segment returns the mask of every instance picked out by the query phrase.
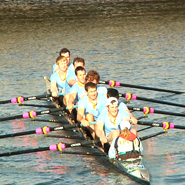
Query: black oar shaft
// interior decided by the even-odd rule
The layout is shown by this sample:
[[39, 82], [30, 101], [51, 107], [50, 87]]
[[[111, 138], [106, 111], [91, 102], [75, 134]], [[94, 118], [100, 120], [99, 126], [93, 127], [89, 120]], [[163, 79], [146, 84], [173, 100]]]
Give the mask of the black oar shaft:
[[12, 156], [15, 155], [24, 154], [38, 152], [45, 151], [49, 150], [49, 147], [39, 147], [41, 148], [30, 149], [18, 151], [9, 152], [0, 154], [0, 157]]
[[9, 100], [0, 101], [0, 104], [15, 103], [21, 103], [25, 101], [31, 100], [35, 100], [38, 99], [51, 97], [51, 94], [45, 94], [43, 95], [33, 96], [25, 97], [21, 96], [14, 98], [13, 98]]
[[159, 88], [149, 87], [136, 85], [121, 83], [117, 81], [110, 80], [108, 81], [99, 81], [100, 84], [108, 84], [108, 85], [113, 87], [114, 86], [118, 86], [116, 87], [120, 86], [134, 88], [141, 89], [150, 90], [162, 92], [174, 93], [179, 94], [185, 93], [185, 92], [178, 91], [172, 90], [163, 89]]
[[91, 140], [89, 141], [85, 141], [77, 143], [70, 143], [72, 144], [66, 143], [62, 143], [51, 145], [48, 147], [41, 147], [33, 149], [29, 149], [18, 151], [3, 153], [0, 154], [0, 157], [4, 157], [9, 156], [22, 154], [31, 153], [45, 151], [49, 150], [52, 151], [60, 150], [61, 151], [65, 149], [66, 148], [73, 147], [77, 147], [84, 146], [93, 145], [99, 142], [98, 140]]
[[137, 124], [142, 125], [146, 125], [154, 127], [163, 127], [163, 123], [158, 123], [151, 121], [138, 121]]
[[152, 99], [142, 97], [138, 97], [137, 95], [137, 100], [141, 100], [144, 101], [157, 103], [162, 104], [171, 105], [172, 106], [185, 107], [185, 105], [184, 104], [180, 104], [171, 102], [164, 101]]
[[43, 105], [29, 104], [19, 104], [19, 106], [24, 106], [37, 107], [50, 108], [55, 108], [55, 106], [53, 105]]
[[35, 130], [28, 131], [16, 133], [13, 133], [4, 135], [0, 135], [0, 138], [4, 138], [13, 137], [26, 135], [37, 134], [47, 134], [51, 131], [56, 131], [68, 129], [79, 127], [79, 124], [75, 124], [71, 125], [66, 125], [58, 127], [50, 127], [46, 126], [42, 128], [39, 128]]
[[4, 104], [11, 103], [11, 100], [3, 100], [5, 101], [0, 101], [0, 104]]
[[57, 108], [41, 111], [33, 111], [25, 113], [21, 115], [17, 115], [3, 118], [0, 118], [0, 121], [5, 121], [14, 119], [25, 118], [31, 118], [31, 117], [33, 118], [39, 115], [48, 114], [56, 112], [63, 111], [64, 109], [62, 106], [61, 108]]
[[4, 135], [0, 135], [0, 138], [4, 138], [13, 137], [26, 135], [35, 134], [35, 130], [33, 131], [28, 131], [16, 133], [13, 133]]
[[148, 114], [153, 113], [160, 114], [169, 115], [176, 116], [185, 117], [185, 114], [180, 113], [170, 112], [158, 110], [152, 108], [146, 107], [141, 108], [137, 107], [127, 106], [129, 110], [138, 111], [143, 111], [144, 114]]
[[151, 134], [147, 136], [140, 137], [141, 142], [142, 141], [150, 138], [155, 137], [162, 134], [167, 133], [164, 131], [162, 131], [157, 133]]
[[151, 121], [138, 121], [138, 123], [136, 124], [143, 125], [147, 125], [153, 127], [162, 127], [166, 130], [167, 129], [185, 129], [185, 126], [181, 125], [175, 125], [172, 123], [167, 122], [159, 123]]

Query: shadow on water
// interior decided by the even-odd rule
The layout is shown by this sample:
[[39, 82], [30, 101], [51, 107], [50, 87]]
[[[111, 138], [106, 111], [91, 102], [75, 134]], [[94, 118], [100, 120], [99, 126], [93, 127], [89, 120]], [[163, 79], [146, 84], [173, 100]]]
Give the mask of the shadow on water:
[[131, 17], [146, 16], [150, 15], [155, 16], [155, 15], [159, 16], [168, 15], [176, 13], [179, 15], [184, 13], [185, 4], [183, 0], [164, 0], [162, 1], [150, 0], [92, 0], [86, 1], [88, 0], [72, 0], [68, 1], [68, 0], [64, 1], [60, 0], [56, 1], [52, 0], [20, 0], [14, 1], [4, 0], [0, 2], [0, 19], [16, 19], [51, 18], [63, 18], [64, 20], [69, 19], [93, 18], [95, 19], [101, 17], [107, 18], [116, 16], [117, 17]]

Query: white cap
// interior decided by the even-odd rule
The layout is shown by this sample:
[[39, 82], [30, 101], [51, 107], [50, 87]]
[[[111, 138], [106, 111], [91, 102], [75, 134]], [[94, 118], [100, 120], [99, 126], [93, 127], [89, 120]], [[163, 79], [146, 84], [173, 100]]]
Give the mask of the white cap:
[[[118, 104], [118, 102], [117, 98], [113, 97], [111, 97], [107, 99], [107, 106], [111, 105]], [[111, 102], [114, 101], [113, 103]]]
[[123, 130], [126, 128], [130, 129], [131, 127], [130, 122], [128, 121], [123, 120], [120, 124], [120, 129]]

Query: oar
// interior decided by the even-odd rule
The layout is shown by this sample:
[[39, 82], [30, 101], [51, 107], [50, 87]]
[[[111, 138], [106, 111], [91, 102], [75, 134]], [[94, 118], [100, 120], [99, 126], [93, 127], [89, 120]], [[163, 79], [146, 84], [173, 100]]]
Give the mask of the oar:
[[155, 137], [159, 135], [161, 135], [166, 133], [168, 132], [162, 131], [160, 132], [151, 134], [146, 136], [140, 137], [140, 140], [143, 141], [150, 138]]
[[[66, 108], [63, 107], [59, 107], [61, 108], [50, 109], [42, 111], [33, 111], [24, 113], [24, 114], [12, 116], [3, 118], [0, 118], [0, 121], [5, 121], [15, 119], [23, 118], [27, 119], [25, 118], [30, 118], [34, 119], [36, 116], [46, 114], [50, 114], [56, 112], [62, 111]], [[76, 108], [76, 106], [73, 107]]]
[[138, 121], [138, 123], [136, 124], [143, 125], [147, 125], [153, 127], [161, 127], [165, 130], [170, 129], [185, 129], [185, 126], [179, 125], [175, 125], [172, 123], [168, 122], [164, 122], [160, 123], [152, 121]]
[[162, 114], [176, 116], [185, 117], [185, 114], [180, 113], [170, 112], [158, 110], [152, 108], [146, 107], [141, 108], [129, 106], [127, 106], [129, 110], [137, 111], [141, 111], [146, 115], [147, 114], [151, 114], [155, 113], [158, 114]]
[[9, 100], [0, 101], [0, 104], [15, 103], [23, 103], [24, 101], [33, 100], [44, 98], [52, 97], [51, 96], [51, 94], [43, 94], [45, 95], [41, 95], [26, 97], [21, 96], [14, 98], [13, 98]]
[[163, 89], [159, 88], [148, 87], [136, 85], [127, 84], [118, 82], [119, 81], [108, 80], [110, 81], [99, 81], [100, 84], [107, 84], [112, 87], [116, 86], [116, 87], [120, 86], [134, 88], [141, 89], [150, 90], [164, 92], [173, 93], [180, 94], [185, 93], [185, 92], [178, 91], [172, 90]]
[[[11, 103], [15, 104], [18, 103], [20, 104], [24, 102], [24, 101], [33, 100], [44, 98], [48, 98], [52, 96], [51, 94], [43, 94], [45, 95], [41, 95], [26, 97], [21, 96], [14, 98], [13, 98], [9, 100], [0, 101], [0, 104], [4, 104]], [[59, 96], [66, 94], [64, 93], [58, 93], [58, 95], [61, 95]]]
[[[49, 132], [54, 131], [64, 130], [78, 127], [83, 127], [83, 125], [76, 123], [77, 124], [70, 125], [66, 125], [58, 127], [52, 127], [46, 126], [42, 128], [38, 128], [35, 130], [28, 131], [15, 133], [8, 134], [4, 135], [0, 135], [0, 138], [5, 138], [19, 136], [27, 135], [36, 134], [46, 134], [46, 136]], [[90, 125], [92, 125], [96, 123], [97, 122], [90, 122]]]
[[29, 104], [19, 104], [19, 106], [24, 106], [37, 107], [50, 108], [57, 108], [53, 105], [43, 105]]
[[132, 100], [130, 99], [135, 100], [140, 100], [144, 101], [157, 103], [162, 104], [170, 105], [172, 106], [185, 107], [185, 104], [180, 104], [172, 102], [163, 101], [149, 98], [141, 97], [137, 96], [133, 94], [129, 93], [121, 94], [120, 92], [119, 96], [122, 97], [123, 97], [127, 100]]
[[100, 142], [99, 140], [89, 140], [91, 141], [86, 141], [75, 143], [70, 143], [72, 144], [66, 143], [62, 143], [62, 142], [58, 144], [51, 145], [48, 147], [42, 147], [31, 149], [22, 150], [18, 151], [9, 152], [5, 153], [1, 153], [0, 156], [1, 157], [11, 156], [16, 155], [30, 153], [45, 151], [55, 151], [59, 150], [57, 151], [62, 151], [66, 148], [78, 147], [83, 146], [93, 145]]

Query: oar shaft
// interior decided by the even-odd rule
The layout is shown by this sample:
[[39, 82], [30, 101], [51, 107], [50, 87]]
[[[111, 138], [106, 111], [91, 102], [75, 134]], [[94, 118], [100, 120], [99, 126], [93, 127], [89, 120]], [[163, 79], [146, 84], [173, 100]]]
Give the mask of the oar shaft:
[[108, 81], [99, 81], [100, 84], [107, 84], [112, 87], [114, 86], [118, 86], [116, 87], [120, 86], [134, 88], [141, 89], [150, 90], [162, 92], [174, 93], [179, 94], [185, 93], [185, 92], [178, 91], [172, 90], [163, 89], [159, 88], [149, 87], [136, 85], [121, 83], [117, 81], [110, 80]]
[[152, 108], [146, 107], [141, 108], [137, 107], [127, 106], [129, 110], [137, 111], [141, 111], [145, 114], [152, 114], [150, 113], [154, 114], [152, 113], [160, 114], [169, 115], [176, 116], [185, 117], [185, 114], [180, 113], [170, 112], [158, 110]]
[[0, 157], [12, 156], [15, 155], [24, 154], [38, 152], [45, 151], [49, 150], [49, 147], [39, 147], [41, 148], [30, 149], [18, 151], [9, 152], [0, 154]]
[[79, 124], [76, 124], [72, 125], [66, 125], [58, 127], [50, 127], [46, 126], [42, 128], [38, 128], [35, 130], [28, 131], [15, 133], [8, 134], [4, 135], [0, 135], [0, 138], [4, 138], [13, 137], [26, 135], [37, 134], [47, 134], [52, 131], [56, 131], [69, 129], [79, 127]]
[[11, 100], [3, 100], [5, 101], [0, 101], [0, 104], [4, 104], [11, 103]]
[[16, 103], [21, 103], [25, 101], [31, 100], [35, 100], [38, 99], [51, 97], [51, 94], [46, 94], [42, 95], [35, 96], [25, 97], [21, 96], [14, 98], [13, 98], [9, 100], [0, 101], [0, 104], [4, 104], [11, 103], [15, 104]]
[[83, 146], [93, 145], [101, 141], [97, 140], [91, 140], [89, 141], [85, 141], [77, 143], [70, 143], [72, 144], [66, 143], [60, 143], [52, 145], [51, 145], [48, 147], [41, 147], [33, 149], [29, 149], [18, 151], [3, 153], [0, 154], [0, 157], [4, 157], [9, 156], [22, 154], [31, 153], [45, 151], [49, 150], [52, 151], [58, 151], [56, 150], [62, 151], [66, 148], [74, 147], [78, 147]]
[[[38, 128], [35, 130], [28, 131], [16, 133], [13, 133], [4, 135], [0, 135], [0, 138], [5, 138], [19, 136], [27, 135], [36, 134], [46, 134], [46, 136], [49, 132], [54, 131], [65, 130], [78, 127], [82, 127], [84, 126], [78, 123], [74, 124], [70, 125], [72, 124], [70, 124], [58, 127], [50, 127], [46, 126], [42, 128]], [[95, 124], [95, 122], [90, 122], [90, 126], [91, 125]]]
[[39, 111], [35, 111], [27, 112], [21, 115], [17, 115], [3, 118], [0, 118], [0, 121], [5, 121], [14, 119], [25, 118], [25, 119], [28, 118], [33, 118], [39, 115], [48, 114], [56, 112], [63, 111], [64, 109], [62, 106], [61, 108], [49, 109], [50, 110]]
[[142, 97], [137, 96], [134, 94], [128, 93], [124, 93], [126, 94], [119, 93], [119, 96], [122, 97], [123, 97], [127, 100], [132, 100], [130, 99], [135, 100], [140, 100], [144, 101], [157, 103], [162, 104], [170, 105], [172, 106], [185, 107], [185, 106], [184, 104], [180, 104], [172, 102], [163, 101], [155, 99]]
[[28, 135], [35, 134], [35, 130], [33, 131], [28, 131], [24, 132], [14, 133], [4, 135], [0, 135], [0, 138], [4, 138], [13, 137], [19, 136]]
[[157, 103], [162, 104], [171, 105], [172, 106], [185, 107], [185, 105], [184, 104], [180, 104], [171, 102], [164, 101], [152, 99], [142, 97], [138, 97], [137, 95], [137, 100], [141, 100], [144, 101]]
[[165, 131], [161, 131], [161, 132], [156, 133], [146, 136], [140, 137], [141, 142], [142, 141], [156, 136], [166, 133]]
[[185, 129], [185, 126], [180, 125], [176, 125], [172, 123], [167, 122], [159, 123], [151, 121], [138, 121], [137, 124], [142, 125], [147, 125], [153, 127], [162, 127], [164, 130], [169, 129]]

